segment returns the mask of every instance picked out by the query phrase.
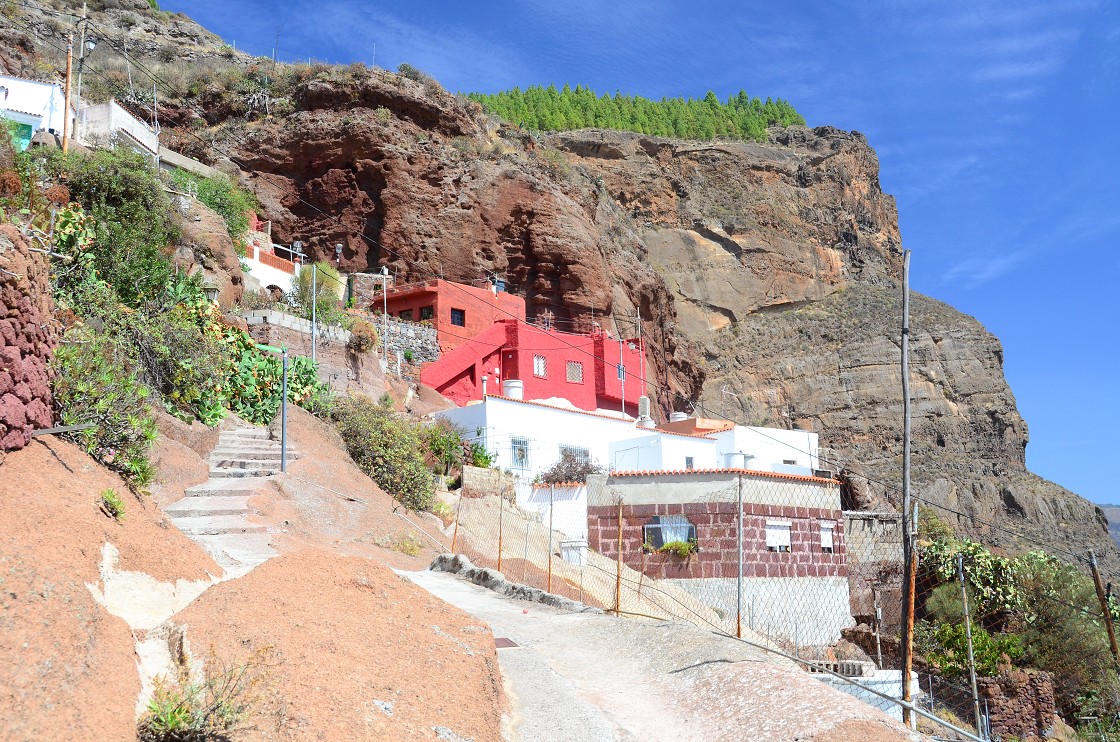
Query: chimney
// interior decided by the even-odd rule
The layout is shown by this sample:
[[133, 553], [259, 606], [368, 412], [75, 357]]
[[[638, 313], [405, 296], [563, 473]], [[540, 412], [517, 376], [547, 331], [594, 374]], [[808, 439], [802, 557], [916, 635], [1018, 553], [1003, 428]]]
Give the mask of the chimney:
[[650, 429], [654, 428], [656, 424], [650, 413], [651, 409], [651, 404], [648, 396], [642, 394], [638, 401], [638, 417], [635, 423], [636, 428]]
[[673, 412], [670, 414], [669, 421], [671, 423], [682, 422], [689, 419], [689, 415], [684, 412]]
[[502, 382], [502, 388], [503, 396], [513, 399], [522, 400], [524, 399], [523, 381], [515, 379], [507, 379]]

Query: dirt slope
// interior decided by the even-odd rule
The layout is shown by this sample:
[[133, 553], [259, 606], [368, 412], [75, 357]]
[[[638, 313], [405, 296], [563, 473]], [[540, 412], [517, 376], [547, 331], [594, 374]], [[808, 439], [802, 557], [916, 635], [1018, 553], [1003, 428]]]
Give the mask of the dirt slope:
[[[134, 734], [136, 698], [140, 687], [134, 656], [132, 634], [126, 622], [108, 613], [95, 599], [87, 585], [99, 583], [103, 546], [109, 542], [119, 549], [121, 570], [146, 572], [160, 581], [203, 580], [222, 571], [187, 538], [169, 525], [163, 515], [149, 500], [131, 494], [120, 478], [104, 469], [74, 445], [48, 437], [34, 440], [29, 447], [8, 455], [0, 467], [0, 740], [76, 740], [127, 739]], [[99, 511], [97, 503], [101, 490], [113, 488], [126, 503], [126, 515], [120, 524]]]
[[274, 695], [263, 703], [256, 729], [239, 738], [244, 740], [365, 739], [404, 740], [436, 740], [439, 726], [477, 742], [500, 739], [501, 683], [492, 634], [487, 626], [397, 576], [376, 560], [340, 557], [318, 550], [305, 550], [273, 559], [242, 578], [215, 586], [174, 619], [189, 626], [188, 636], [194, 652], [212, 650], [231, 660], [268, 646], [277, 653], [271, 676]]

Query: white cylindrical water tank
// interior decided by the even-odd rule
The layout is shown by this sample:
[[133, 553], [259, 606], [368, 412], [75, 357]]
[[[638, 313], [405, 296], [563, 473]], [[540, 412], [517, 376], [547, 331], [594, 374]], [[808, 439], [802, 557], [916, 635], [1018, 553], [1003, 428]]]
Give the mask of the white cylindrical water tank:
[[689, 419], [689, 415], [684, 412], [673, 412], [670, 414], [669, 421], [672, 423], [685, 421], [685, 420]]
[[746, 469], [747, 455], [741, 452], [725, 453], [725, 467], [735, 469]]
[[502, 395], [508, 398], [522, 400], [524, 396], [523, 381], [515, 379], [507, 379], [502, 381]]

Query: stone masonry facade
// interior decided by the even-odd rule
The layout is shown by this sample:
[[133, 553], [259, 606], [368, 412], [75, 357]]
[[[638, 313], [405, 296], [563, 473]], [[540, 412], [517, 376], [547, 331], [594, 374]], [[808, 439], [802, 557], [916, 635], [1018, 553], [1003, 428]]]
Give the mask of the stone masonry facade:
[[53, 422], [49, 364], [57, 339], [56, 326], [52, 311], [48, 263], [45, 257], [30, 252], [21, 234], [12, 226], [4, 225], [0, 227], [0, 452], [22, 449], [30, 442], [32, 430], [50, 427]]
[[1018, 739], [1024, 742], [1034, 742], [1052, 738], [1054, 734], [1057, 715], [1051, 674], [1043, 671], [1031, 670], [1013, 670], [997, 677], [978, 678], [977, 683], [980, 696], [986, 702], [990, 715], [992, 738], [1001, 740]]
[[[651, 577], [661, 579], [736, 578], [737, 572], [736, 502], [696, 502], [652, 505], [624, 505], [622, 509], [623, 527], [622, 531], [623, 563]], [[743, 577], [846, 577], [843, 516], [841, 510], [743, 503]], [[643, 527], [656, 515], [684, 515], [696, 528], [698, 552], [686, 558], [643, 551]], [[618, 506], [589, 506], [588, 511], [588, 546], [610, 558], [618, 557]], [[768, 518], [790, 522], [790, 552], [767, 551], [765, 530]], [[823, 522], [834, 525], [833, 553], [825, 553], [821, 547], [820, 526]]]

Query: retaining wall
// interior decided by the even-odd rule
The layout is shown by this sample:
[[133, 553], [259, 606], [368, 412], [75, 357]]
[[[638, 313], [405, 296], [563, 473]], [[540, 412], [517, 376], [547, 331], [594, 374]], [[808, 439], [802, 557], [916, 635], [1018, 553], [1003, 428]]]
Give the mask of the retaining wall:
[[31, 441], [31, 431], [52, 426], [52, 400], [48, 365], [57, 341], [57, 327], [53, 316], [49, 277], [49, 266], [45, 256], [32, 253], [18, 230], [8, 224], [0, 227], [0, 452], [21, 449]]

